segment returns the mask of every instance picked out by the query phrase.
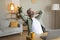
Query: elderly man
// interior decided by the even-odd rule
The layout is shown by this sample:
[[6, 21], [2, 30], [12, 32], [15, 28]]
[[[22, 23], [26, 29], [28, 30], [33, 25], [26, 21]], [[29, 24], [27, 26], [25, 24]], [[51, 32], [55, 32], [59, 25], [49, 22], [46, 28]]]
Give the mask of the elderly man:
[[[30, 32], [34, 32], [35, 34], [39, 34], [43, 33], [43, 30], [42, 30], [40, 22], [38, 20], [41, 16], [42, 15], [42, 11], [34, 12], [30, 7], [27, 11], [27, 15], [28, 15], [27, 17], [24, 13], [20, 13], [20, 15], [25, 22], [28, 26], [28, 36]], [[35, 16], [33, 15], [36, 14]]]

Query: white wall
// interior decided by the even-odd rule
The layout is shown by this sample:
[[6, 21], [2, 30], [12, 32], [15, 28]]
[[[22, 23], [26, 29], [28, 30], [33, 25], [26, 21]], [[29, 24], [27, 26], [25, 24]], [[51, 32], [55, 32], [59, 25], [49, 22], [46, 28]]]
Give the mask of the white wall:
[[60, 0], [37, 0], [36, 3], [32, 4], [34, 3], [31, 3], [31, 0], [20, 0], [20, 4], [23, 8], [24, 13], [26, 13], [26, 12], [28, 8], [32, 8], [34, 10], [43, 10], [44, 12], [43, 17], [42, 15], [40, 22], [41, 20], [41, 24], [42, 24], [47, 28], [53, 28], [51, 29], [56, 28], [60, 28], [60, 17], [59, 19], [60, 15], [59, 12], [60, 14], [59, 10], [57, 15], [56, 13], [56, 27], [55, 24], [55, 13], [52, 9], [51, 11], [52, 4], [56, 3], [60, 4]]
[[47, 28], [53, 28], [54, 26], [54, 18], [52, 12], [51, 14], [51, 9], [50, 9], [52, 2], [51, 0], [37, 0], [36, 3], [31, 3], [31, 0], [20, 0], [20, 4], [23, 8], [24, 13], [26, 13], [26, 11], [28, 8], [32, 8], [34, 10], [43, 10], [44, 12], [44, 13], [41, 19], [41, 23]]
[[[28, 8], [32, 8], [34, 10], [43, 10], [44, 12], [44, 13], [41, 18], [41, 24], [42, 24], [47, 28], [54, 28], [54, 14], [55, 14], [51, 9], [51, 5], [54, 3], [59, 3], [59, 0], [55, 1], [57, 0], [37, 0], [36, 3], [31, 3], [31, 0], [20, 0], [20, 4], [17, 0], [18, 5], [22, 6], [23, 10], [23, 11], [25, 14]], [[8, 15], [7, 4], [11, 1], [9, 0], [1, 0], [0, 3], [0, 27], [1, 25], [1, 20], [2, 22], [1, 18], [5, 18], [6, 16], [7, 13]], [[60, 23], [57, 22], [58, 26], [60, 26]], [[60, 20], [59, 18], [56, 20]]]

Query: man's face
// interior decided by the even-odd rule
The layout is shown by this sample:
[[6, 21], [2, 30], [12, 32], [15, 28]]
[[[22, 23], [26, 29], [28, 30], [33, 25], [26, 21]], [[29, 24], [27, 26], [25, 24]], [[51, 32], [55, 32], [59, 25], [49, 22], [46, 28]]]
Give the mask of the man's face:
[[35, 12], [30, 9], [28, 13], [28, 15], [30, 18], [33, 17], [34, 13]]

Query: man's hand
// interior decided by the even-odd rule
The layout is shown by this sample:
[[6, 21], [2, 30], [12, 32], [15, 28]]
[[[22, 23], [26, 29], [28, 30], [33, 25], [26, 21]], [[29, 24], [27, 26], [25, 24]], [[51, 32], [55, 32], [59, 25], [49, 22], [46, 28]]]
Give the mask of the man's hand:
[[35, 11], [34, 13], [34, 17], [37, 17], [39, 15], [39, 11]]

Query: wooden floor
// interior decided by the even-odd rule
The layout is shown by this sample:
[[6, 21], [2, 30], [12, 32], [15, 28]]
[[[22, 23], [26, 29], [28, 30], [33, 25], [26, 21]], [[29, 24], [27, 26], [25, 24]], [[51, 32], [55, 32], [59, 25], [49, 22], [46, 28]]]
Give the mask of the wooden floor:
[[24, 31], [22, 35], [22, 36], [19, 34], [9, 35], [11, 36], [0, 37], [0, 40], [26, 40], [27, 32], [28, 31]]

